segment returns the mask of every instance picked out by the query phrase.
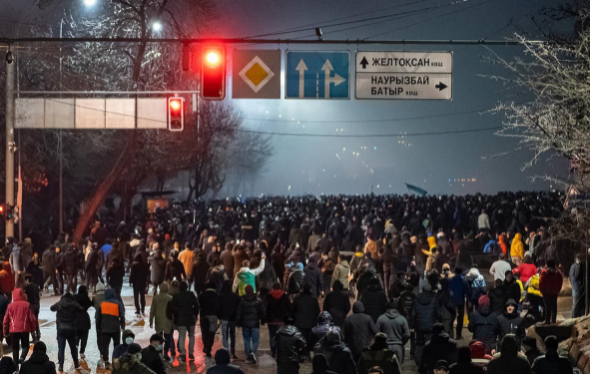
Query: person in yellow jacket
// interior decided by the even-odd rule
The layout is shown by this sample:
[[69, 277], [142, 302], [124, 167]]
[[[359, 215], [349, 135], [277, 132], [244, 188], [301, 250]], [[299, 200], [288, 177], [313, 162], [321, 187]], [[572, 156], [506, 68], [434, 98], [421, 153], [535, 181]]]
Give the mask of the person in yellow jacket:
[[195, 260], [195, 256], [193, 251], [189, 249], [189, 244], [187, 243], [184, 249], [179, 255], [179, 259], [183, 266], [184, 267], [187, 279], [191, 279], [191, 278], [193, 267]]
[[543, 320], [544, 316], [544, 305], [543, 298], [542, 294], [540, 290], [540, 272], [542, 268], [539, 267], [538, 273], [532, 276], [527, 282], [524, 287], [527, 291], [526, 298], [530, 303], [530, 313], [535, 316], [536, 320], [539, 321]]
[[522, 236], [520, 233], [516, 233], [516, 234], [512, 242], [510, 249], [510, 254], [512, 261], [516, 266], [520, 265], [521, 262], [524, 257], [524, 245], [522, 241]]
[[436, 238], [433, 236], [429, 236], [427, 239], [429, 249], [428, 251], [424, 250], [421, 251], [427, 256], [431, 256], [432, 252], [432, 249], [436, 247], [437, 246], [436, 242]]

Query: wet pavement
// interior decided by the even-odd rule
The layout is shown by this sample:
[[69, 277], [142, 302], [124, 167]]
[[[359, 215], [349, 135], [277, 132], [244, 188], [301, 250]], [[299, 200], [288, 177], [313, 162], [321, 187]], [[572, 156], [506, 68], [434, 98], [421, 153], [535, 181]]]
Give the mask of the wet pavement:
[[[250, 365], [245, 363], [245, 356], [241, 334], [239, 327], [236, 332], [237, 341], [236, 348], [237, 359], [233, 363], [239, 366], [247, 373], [277, 373], [276, 364], [270, 353], [268, 330], [266, 326], [261, 326], [260, 343], [258, 351], [258, 365]], [[151, 296], [146, 296], [146, 317], [136, 317], [132, 289], [127, 284], [122, 291], [122, 296], [126, 310], [126, 328], [131, 329], [135, 335], [135, 342], [144, 347], [149, 346], [149, 338], [155, 331], [149, 327], [149, 305], [151, 305]], [[50, 295], [46, 291], [41, 302], [40, 320], [41, 340], [47, 344], [50, 359], [57, 363], [57, 347], [55, 313], [50, 311], [50, 306], [59, 301], [59, 297]], [[199, 324], [197, 323], [194, 354], [197, 360], [180, 365], [176, 359], [171, 367], [167, 369], [167, 373], [205, 373], [206, 369], [214, 365], [214, 359], [207, 358], [202, 352], [203, 347]], [[85, 360], [81, 360], [82, 374], [93, 373], [108, 374], [109, 371], [97, 366], [100, 356], [97, 346], [96, 332], [94, 324], [94, 310], [92, 307], [89, 311], [91, 317], [92, 325], [85, 354]], [[75, 373], [73, 362], [67, 346], [64, 369], [65, 373]], [[417, 373], [415, 365], [412, 360], [407, 359], [402, 366], [403, 373], [412, 374]], [[564, 311], [570, 308], [567, 312], [559, 312], [565, 315], [571, 310], [571, 298], [560, 298], [559, 309]], [[463, 346], [469, 343], [471, 336], [465, 326], [462, 340], [459, 341], [459, 345]], [[300, 374], [312, 373], [311, 363], [306, 361], [301, 367]], [[214, 351], [222, 347], [220, 330], [215, 338]], [[4, 344], [4, 354], [8, 356], [12, 350]], [[409, 358], [409, 343], [406, 348], [406, 358]], [[113, 346], [109, 348], [112, 355]], [[176, 332], [175, 340], [179, 337]]]

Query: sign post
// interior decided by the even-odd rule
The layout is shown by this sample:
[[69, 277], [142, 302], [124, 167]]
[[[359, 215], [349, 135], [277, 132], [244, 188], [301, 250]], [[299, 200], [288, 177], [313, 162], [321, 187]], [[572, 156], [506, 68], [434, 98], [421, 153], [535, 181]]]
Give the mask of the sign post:
[[355, 72], [356, 70], [355, 98], [360, 99], [420, 100], [452, 100], [452, 52], [370, 52], [358, 51], [356, 55]]

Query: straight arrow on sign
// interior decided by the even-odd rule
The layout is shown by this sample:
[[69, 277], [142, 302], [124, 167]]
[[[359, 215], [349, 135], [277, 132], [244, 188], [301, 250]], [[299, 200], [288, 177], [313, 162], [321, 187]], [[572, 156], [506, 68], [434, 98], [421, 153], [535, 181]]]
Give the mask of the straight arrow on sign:
[[303, 98], [305, 97], [304, 93], [305, 73], [308, 69], [308, 68], [303, 59], [302, 58], [296, 68], [296, 69], [299, 73], [299, 98]]

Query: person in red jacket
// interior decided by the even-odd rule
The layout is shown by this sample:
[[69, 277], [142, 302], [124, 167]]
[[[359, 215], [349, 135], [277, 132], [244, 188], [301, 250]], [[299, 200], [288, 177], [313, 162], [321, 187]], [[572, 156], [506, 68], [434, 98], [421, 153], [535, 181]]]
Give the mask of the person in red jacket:
[[547, 260], [547, 267], [541, 271], [539, 284], [539, 288], [543, 296], [545, 307], [545, 324], [556, 323], [557, 307], [557, 299], [563, 283], [563, 277], [560, 271], [556, 268], [554, 259]]
[[[8, 305], [3, 324], [3, 332], [6, 337], [9, 333], [12, 338], [12, 348], [14, 361], [22, 364], [27, 356], [29, 349], [29, 334], [38, 330], [38, 323], [28, 301], [26, 299], [26, 295], [22, 289], [18, 288], [13, 291], [12, 295], [13, 301]], [[22, 347], [22, 353], [19, 361], [19, 342]]]
[[533, 263], [532, 259], [530, 255], [526, 255], [523, 262], [516, 268], [512, 269], [514, 274], [519, 276], [520, 281], [524, 284], [534, 275], [537, 274], [537, 267]]
[[10, 295], [13, 291], [15, 287], [15, 277], [9, 262], [8, 261], [4, 261], [2, 266], [2, 270], [0, 272], [0, 292], [6, 295]]

